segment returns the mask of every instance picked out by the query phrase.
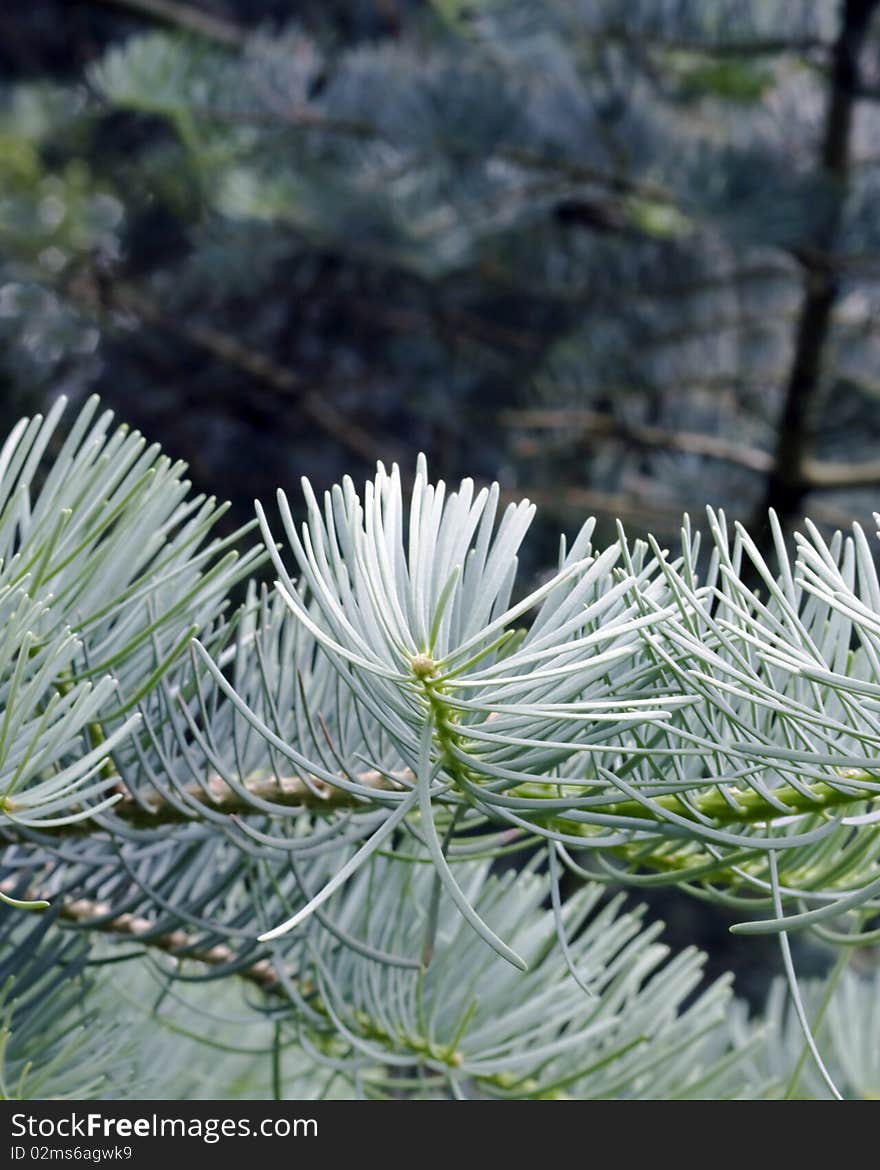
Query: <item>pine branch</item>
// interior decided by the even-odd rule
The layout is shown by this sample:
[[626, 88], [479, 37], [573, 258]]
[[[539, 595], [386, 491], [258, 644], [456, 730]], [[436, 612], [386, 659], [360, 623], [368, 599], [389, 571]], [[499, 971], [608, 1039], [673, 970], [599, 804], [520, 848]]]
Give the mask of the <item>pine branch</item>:
[[618, 195], [633, 196], [655, 203], [674, 206], [678, 203], [676, 196], [667, 187], [652, 181], [632, 179], [624, 175], [607, 172], [581, 163], [574, 159], [551, 155], [521, 147], [503, 147], [498, 150], [499, 158], [528, 170], [556, 173], [576, 182], [603, 187]]
[[410, 335], [419, 330], [442, 330], [505, 354], [515, 351], [532, 357], [545, 349], [549, 339], [527, 329], [509, 327], [480, 314], [441, 304], [432, 305], [429, 313], [403, 306], [386, 304], [360, 297], [351, 297], [347, 302], [353, 314], [362, 319], [375, 323], [393, 332]]
[[[157, 793], [136, 799], [127, 793], [100, 819], [76, 821], [42, 833], [45, 840], [91, 835], [102, 829], [112, 831], [114, 819], [130, 830], [156, 830], [196, 820], [202, 807], [231, 817], [266, 816], [266, 812], [238, 793], [217, 776], [208, 779], [205, 787], [190, 785], [178, 796], [192, 808], [186, 811]], [[693, 816], [695, 825], [708, 818], [719, 825], [744, 825], [776, 819], [782, 815], [816, 812], [865, 800], [865, 793], [818, 782], [802, 785], [803, 792], [785, 784], [774, 790], [774, 797], [786, 807], [785, 814], [752, 789], [728, 790], [735, 798], [735, 805], [712, 786], [692, 794], [693, 814], [674, 795], [653, 797], [657, 809]], [[282, 808], [324, 813], [367, 806], [364, 798], [312, 778], [308, 784], [299, 776], [244, 781], [249, 796]], [[374, 770], [357, 773], [353, 778], [360, 786], [382, 793], [412, 788], [416, 781], [415, 773], [403, 768], [391, 778]], [[618, 796], [597, 807], [595, 811], [616, 816], [640, 817], [645, 812], [638, 802]], [[560, 816], [553, 823], [570, 835], [584, 835], [583, 826]], [[874, 779], [866, 775], [860, 779]]]
[[[187, 959], [212, 967], [224, 967], [235, 961], [236, 955], [225, 943], [202, 948], [184, 929], [177, 929], [159, 934], [155, 934], [155, 924], [147, 918], [129, 913], [124, 913], [108, 918], [110, 908], [99, 900], [69, 897], [62, 898], [57, 909], [57, 919], [59, 923], [108, 935], [118, 939], [134, 941], [146, 948], [163, 952], [176, 959]], [[238, 976], [266, 991], [280, 991], [279, 977], [269, 960], [262, 959], [235, 972]], [[15, 879], [0, 880], [0, 890], [7, 894], [14, 893], [18, 886]], [[42, 898], [47, 894], [36, 887], [27, 894], [35, 900]]]
[[500, 419], [508, 426], [540, 430], [563, 430], [569, 435], [615, 438], [639, 447], [653, 448], [698, 455], [758, 472], [767, 472], [772, 466], [772, 456], [764, 451], [728, 442], [715, 436], [685, 431], [671, 431], [657, 426], [628, 424], [602, 413], [585, 409], [535, 409], [503, 412]]
[[[603, 170], [571, 158], [525, 147], [498, 145], [496, 157], [524, 170], [557, 176], [587, 186], [596, 186], [617, 195], [634, 197], [658, 204], [675, 206], [679, 203], [675, 193], [662, 184], [648, 180], [641, 180]], [[216, 122], [249, 123], [276, 125], [279, 121], [295, 128], [368, 141], [383, 141], [385, 136], [368, 120], [335, 117], [308, 106], [285, 108], [273, 102], [268, 109], [228, 110], [195, 102], [187, 107], [188, 112], [198, 117]], [[447, 133], [443, 138], [449, 150], [469, 150], [468, 141]]]
[[104, 316], [113, 311], [132, 315], [140, 322], [158, 329], [201, 351], [216, 361], [239, 372], [271, 389], [276, 395], [289, 401], [318, 427], [341, 446], [369, 462], [375, 462], [378, 458], [403, 459], [386, 439], [375, 437], [333, 405], [324, 391], [312, 387], [288, 368], [217, 329], [170, 316], [154, 301], [129, 285], [118, 283], [102, 286], [99, 294], [83, 281], [68, 283], [65, 290], [74, 302], [90, 314]]
[[870, 460], [850, 464], [846, 463], [805, 459], [803, 469], [804, 484], [810, 489], [839, 490], [860, 487], [870, 487], [880, 483], [880, 460]]
[[505, 503], [513, 503], [525, 497], [542, 508], [543, 512], [549, 516], [560, 517], [567, 521], [587, 515], [608, 517], [634, 525], [645, 531], [667, 532], [676, 530], [680, 525], [682, 510], [677, 502], [667, 505], [636, 491], [605, 491], [601, 489], [566, 486], [549, 489], [519, 481], [515, 490], [505, 490], [501, 496]]
[[638, 46], [642, 49], [720, 58], [744, 58], [806, 54], [819, 51], [828, 51], [833, 46], [818, 36], [776, 37], [763, 37], [701, 41], [684, 37], [652, 36], [644, 30], [633, 31], [621, 26], [606, 26], [594, 34], [596, 39]]
[[241, 26], [202, 9], [176, 0], [92, 0], [95, 2], [120, 8], [149, 20], [202, 36], [216, 43], [232, 47], [240, 47], [247, 41], [248, 32]]
[[[769, 452], [728, 442], [716, 436], [694, 432], [668, 430], [657, 426], [629, 424], [603, 413], [580, 408], [538, 409], [505, 411], [498, 417], [507, 427], [541, 431], [560, 431], [568, 438], [575, 436], [613, 438], [639, 447], [693, 454], [763, 474], [774, 467], [773, 457]], [[880, 460], [870, 460], [853, 464], [806, 458], [803, 465], [802, 484], [805, 490], [836, 490], [880, 484]], [[535, 449], [536, 454], [543, 448], [539, 440]]]
[[[109, 935], [121, 940], [128, 939], [150, 949], [161, 951], [174, 958], [191, 960], [209, 967], [225, 967], [236, 959], [233, 950], [224, 943], [202, 948], [181, 928], [155, 935], [155, 924], [145, 917], [126, 913], [107, 919], [109, 908], [100, 902], [87, 899], [64, 898], [59, 911], [59, 920], [63, 923]], [[269, 961], [264, 959], [238, 970], [238, 976], [266, 990], [278, 990], [279, 978]]]
[[132, 312], [141, 320], [174, 335], [220, 362], [272, 388], [278, 395], [291, 401], [314, 423], [342, 446], [372, 463], [381, 456], [392, 459], [396, 457], [388, 442], [374, 437], [332, 404], [324, 391], [311, 388], [292, 371], [263, 354], [248, 347], [226, 333], [208, 326], [175, 319], [163, 313], [158, 305], [129, 286], [118, 286], [113, 289], [111, 303], [119, 309]]
[[[265, 815], [264, 811], [240, 795], [218, 776], [211, 776], [204, 785], [191, 785], [177, 793], [178, 804], [154, 792], [136, 797], [123, 789], [121, 778], [116, 785], [123, 795], [101, 819], [69, 823], [53, 829], [50, 837], [81, 837], [102, 829], [113, 829], [113, 821], [128, 829], [151, 830], [187, 823], [198, 818], [201, 809], [208, 808], [215, 812], [234, 817]], [[306, 782], [298, 776], [247, 779], [243, 784], [254, 799], [271, 803], [279, 808], [328, 813], [363, 806], [363, 800], [342, 789], [330, 786], [316, 779]], [[357, 774], [357, 782], [364, 787], [380, 791], [395, 791], [395, 783], [383, 774], [372, 771]], [[398, 774], [404, 783], [412, 783], [411, 774], [405, 772]], [[7, 802], [7, 811], [14, 813], [14, 804]]]

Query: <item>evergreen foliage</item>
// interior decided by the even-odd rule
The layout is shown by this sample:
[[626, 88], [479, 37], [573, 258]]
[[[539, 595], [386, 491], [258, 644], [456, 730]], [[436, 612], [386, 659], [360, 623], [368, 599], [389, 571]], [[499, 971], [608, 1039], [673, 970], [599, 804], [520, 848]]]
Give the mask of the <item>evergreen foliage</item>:
[[[592, 520], [560, 548], [558, 570], [529, 593], [517, 580], [518, 553], [534, 511], [527, 502], [499, 509], [497, 489], [432, 482], [422, 459], [408, 493], [395, 466], [358, 490], [348, 479], [319, 500], [305, 482], [307, 520], [299, 527], [279, 494], [281, 544], [259, 505], [260, 542], [239, 558], [213, 533], [221, 510], [189, 492], [181, 471], [91, 400], [56, 438], [63, 399], [46, 419], [23, 420], [3, 448], [2, 577], [11, 612], [2, 669], [2, 931], [4, 1095], [248, 1095], [537, 1098], [870, 1095], [876, 1088], [876, 979], [843, 967], [877, 939], [880, 766], [880, 584], [861, 528], [828, 542], [808, 523], [791, 564], [778, 537], [782, 571], [774, 576], [746, 532], [711, 514], [712, 551], [703, 574], [689, 524], [675, 555], [623, 532], [606, 548], [594, 546]], [[653, 924], [607, 888], [669, 883], [740, 915], [739, 932], [777, 934], [787, 975], [787, 998], [775, 988], [762, 1022], [732, 1003], [730, 979], [701, 983], [702, 956], [694, 947], [670, 956]], [[801, 994], [788, 936], [805, 930], [841, 955], [824, 984]], [[237, 608], [227, 594], [266, 555], [278, 574], [273, 591], [251, 585]], [[211, 1034], [224, 1059], [198, 1047], [199, 1019], [220, 1017]], [[762, 583], [756, 591], [742, 583], [747, 561]], [[205, 981], [221, 981], [210, 1001], [197, 991]]]
[[[39, 0], [0, 11], [0, 412], [9, 435], [0, 454], [0, 1092], [2, 1097], [476, 1098], [871, 1097], [880, 1092], [877, 943], [880, 938], [880, 595], [871, 518], [877, 503], [878, 0], [542, 0], [311, 0], [292, 6], [279, 0]], [[706, 905], [749, 949], [772, 943], [784, 972], [759, 1010], [698, 946], [676, 948], [638, 899], [665, 888]]]
[[549, 533], [595, 511], [606, 541], [617, 517], [668, 542], [695, 498], [748, 521], [765, 552], [764, 518], [772, 505], [786, 529], [808, 511], [824, 529], [854, 515], [868, 523], [876, 481], [877, 40], [874, 1], [620, 3], [576, 0], [297, 5], [297, 22], [285, 4], [102, 4], [88, 7], [88, 44], [103, 47], [83, 69], [7, 86], [0, 116], [0, 327], [11, 341], [4, 361], [16, 418], [23, 400], [50, 388], [81, 396], [94, 389], [190, 461], [204, 490], [232, 472], [238, 521], [250, 518], [250, 500], [305, 472], [321, 486], [422, 448], [451, 480], [474, 474], [541, 502]]

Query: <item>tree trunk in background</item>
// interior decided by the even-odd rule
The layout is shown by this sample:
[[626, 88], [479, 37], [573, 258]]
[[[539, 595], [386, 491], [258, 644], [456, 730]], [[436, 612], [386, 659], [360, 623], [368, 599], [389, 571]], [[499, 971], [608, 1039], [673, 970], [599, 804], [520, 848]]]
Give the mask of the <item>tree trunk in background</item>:
[[844, 0], [841, 29], [833, 50], [826, 121], [821, 145], [820, 166], [829, 183], [829, 206], [811, 247], [800, 257], [804, 268], [804, 292], [796, 329], [795, 347], [779, 423], [774, 465], [751, 527], [759, 542], [766, 545], [769, 537], [768, 509], [774, 508], [784, 527], [798, 520], [808, 487], [804, 467], [813, 450], [814, 414], [823, 372], [823, 361], [832, 326], [833, 312], [839, 289], [839, 278], [833, 254], [848, 191], [852, 121], [859, 88], [859, 59], [871, 18], [879, 0]]

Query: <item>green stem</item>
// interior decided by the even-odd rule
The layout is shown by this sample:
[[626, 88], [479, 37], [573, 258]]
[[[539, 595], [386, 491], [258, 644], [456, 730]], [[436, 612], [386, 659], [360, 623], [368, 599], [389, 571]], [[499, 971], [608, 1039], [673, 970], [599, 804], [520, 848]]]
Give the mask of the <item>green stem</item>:
[[[783, 786], [773, 790], [773, 795], [787, 807], [785, 814], [753, 789], [741, 790], [729, 787], [725, 790], [734, 799], [736, 807], [732, 807], [716, 786], [701, 793], [688, 792], [691, 808], [676, 795], [663, 795], [652, 798], [652, 803], [665, 810], [693, 820], [695, 825], [700, 824], [698, 817], [707, 817], [718, 827], [742, 825], [769, 822], [783, 816], [814, 813], [851, 804], [880, 796], [880, 793], [850, 792], [820, 781], [804, 785], [809, 795], [791, 786]], [[593, 808], [596, 813], [645, 819], [649, 814], [645, 807], [635, 800], [626, 799]], [[584, 826], [560, 818], [554, 823], [575, 835], [586, 830]], [[857, 778], [862, 781], [877, 781], [877, 776], [862, 774]]]
[[[738, 811], [734, 811], [717, 789], [690, 795], [696, 816], [674, 794], [652, 798], [657, 807], [689, 817], [698, 828], [701, 817], [709, 817], [716, 828], [770, 822], [783, 815], [809, 814], [854, 805], [877, 797], [872, 793], [853, 793], [821, 781], [807, 786], [810, 797], [787, 785], [774, 790], [774, 795], [786, 804], [791, 813], [783, 814], [755, 791], [736, 792]], [[131, 828], [144, 830], [184, 823], [198, 817], [198, 805], [232, 816], [264, 815], [218, 777], [212, 777], [204, 788], [194, 785], [185, 790], [186, 801], [193, 806], [191, 812], [182, 811], [152, 792], [139, 803], [128, 795], [113, 806], [111, 817]], [[277, 778], [273, 777], [244, 777], [244, 785], [253, 796], [280, 807], [327, 814], [365, 806], [363, 798], [313, 779], [309, 788], [298, 776]], [[359, 784], [382, 792], [411, 786], [413, 776], [403, 769], [391, 779], [377, 771], [357, 775]], [[598, 814], [645, 819], [648, 813], [637, 801], [612, 799], [591, 809]], [[532, 810], [533, 819], [569, 835], [588, 838], [593, 830], [587, 824], [551, 814], [543, 819]], [[448, 745], [454, 742], [448, 731], [436, 738], [444, 754], [444, 764], [454, 780], [465, 772], [461, 764], [449, 756]], [[82, 836], [96, 831], [93, 822], [80, 821], [51, 830], [53, 836]], [[108, 759], [106, 777], [122, 781]], [[536, 791], [520, 789], [519, 794], [534, 796]], [[866, 774], [861, 779], [873, 782], [877, 777]]]
[[[452, 1072], [463, 1067], [466, 1059], [453, 1043], [445, 1045], [433, 1044], [421, 1037], [409, 1035], [392, 1035], [365, 1012], [355, 1012], [356, 1021], [365, 1038], [375, 1041], [387, 1047], [402, 1046], [415, 1056], [447, 1066]], [[522, 1078], [503, 1070], [496, 1073], [471, 1074], [474, 1082], [508, 1091], [515, 1086], [522, 1095], [533, 1094], [539, 1090], [539, 1082], [529, 1077]], [[541, 1095], [543, 1099], [569, 1099], [569, 1095], [562, 1089], [552, 1089]]]
[[[785, 806], [785, 813], [754, 789], [726, 786], [726, 796], [714, 784], [702, 792], [689, 792], [687, 804], [677, 794], [652, 796], [652, 803], [660, 809], [682, 816], [698, 825], [702, 818], [708, 818], [717, 827], [746, 825], [772, 821], [782, 816], [814, 813], [855, 803], [880, 794], [848, 791], [818, 780], [812, 784], [805, 784], [803, 792], [792, 786], [783, 786], [773, 792], [774, 798]], [[457, 713], [444, 699], [443, 687], [436, 681], [434, 661], [428, 656], [420, 653], [413, 661], [413, 671], [420, 682], [436, 728], [436, 739], [446, 771], [453, 779], [466, 777], [470, 782], [479, 783], [479, 777], [468, 772], [453, 749], [462, 747], [461, 736], [456, 734]], [[612, 799], [606, 804], [594, 806], [593, 811], [599, 814], [643, 819], [651, 813], [635, 799]], [[551, 816], [547, 818], [553, 826], [569, 835], [589, 836], [591, 829], [581, 823]], [[547, 790], [535, 785], [524, 785], [512, 791], [517, 795], [540, 797]], [[858, 783], [873, 782], [879, 779], [867, 773], [848, 770], [845, 779]]]
[[[689, 805], [675, 794], [653, 796], [652, 805], [692, 821], [696, 829], [706, 818], [715, 827], [734, 827], [774, 821], [782, 816], [817, 813], [877, 799], [880, 793], [841, 787], [822, 781], [804, 785], [804, 792], [787, 784], [773, 790], [774, 797], [786, 806], [785, 814], [753, 789], [725, 788], [734, 805], [713, 785], [688, 793]], [[191, 786], [182, 793], [191, 810], [182, 811], [153, 791], [138, 801], [127, 794], [112, 807], [112, 818], [130, 828], [142, 830], [156, 829], [197, 819], [200, 806], [232, 816], [263, 815], [261, 811], [215, 775], [203, 786]], [[286, 808], [326, 814], [365, 806], [364, 798], [315, 779], [308, 785], [299, 777], [242, 777], [242, 783], [255, 798]], [[481, 777], [468, 771], [456, 753], [466, 736], [456, 728], [457, 714], [447, 702], [432, 659], [424, 654], [413, 659], [413, 672], [436, 728], [435, 737], [445, 771], [454, 782], [464, 780], [478, 785]], [[587, 845], [594, 827], [549, 810], [546, 816], [532, 809], [532, 819], [566, 835], [583, 837]], [[609, 795], [608, 803], [593, 805], [592, 813], [644, 820], [651, 813], [636, 800]], [[358, 783], [379, 792], [411, 787], [415, 780], [411, 772], [405, 768], [391, 777], [372, 771], [357, 775]], [[52, 836], [82, 836], [96, 831], [94, 824], [86, 820], [52, 829]], [[841, 783], [880, 783], [878, 776], [848, 769]], [[93, 722], [86, 728], [91, 748], [106, 741], [101, 723]], [[533, 798], [546, 795], [547, 788], [533, 784], [519, 786], [513, 793]], [[106, 780], [122, 782], [110, 758], [101, 767]], [[65, 695], [74, 684], [63, 678], [56, 686]], [[572, 796], [584, 795], [581, 787]]]

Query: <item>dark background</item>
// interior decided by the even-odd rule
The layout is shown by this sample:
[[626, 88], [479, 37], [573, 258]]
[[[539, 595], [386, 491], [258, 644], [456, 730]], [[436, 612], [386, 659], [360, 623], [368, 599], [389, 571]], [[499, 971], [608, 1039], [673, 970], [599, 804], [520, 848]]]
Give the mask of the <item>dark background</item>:
[[[880, 34], [876, 0], [796, 4], [681, 2], [374, 0], [291, 4], [278, 0], [10, 0], [0, 10], [0, 391], [3, 428], [56, 396], [94, 394], [188, 465], [196, 488], [231, 499], [230, 529], [252, 517], [252, 502], [307, 475], [318, 488], [395, 459], [411, 475], [418, 450], [442, 477], [498, 478], [511, 499], [527, 495], [540, 505], [527, 568], [536, 573], [552, 559], [559, 533], [597, 514], [602, 536], [613, 539], [614, 521], [673, 543], [684, 510], [700, 522], [705, 504], [723, 508], [763, 538], [770, 505], [789, 527], [808, 514], [826, 530], [858, 520], [870, 526], [880, 472], [880, 337], [878, 333], [880, 126]], [[698, 936], [720, 966], [740, 965], [740, 991], [760, 988], [775, 950], [729, 939], [717, 911], [695, 926], [695, 903], [664, 900], [674, 941]]]

